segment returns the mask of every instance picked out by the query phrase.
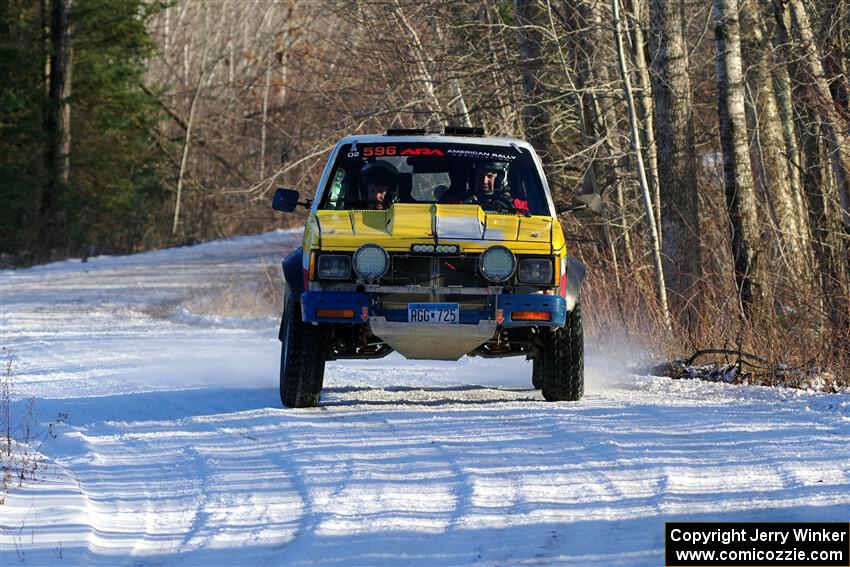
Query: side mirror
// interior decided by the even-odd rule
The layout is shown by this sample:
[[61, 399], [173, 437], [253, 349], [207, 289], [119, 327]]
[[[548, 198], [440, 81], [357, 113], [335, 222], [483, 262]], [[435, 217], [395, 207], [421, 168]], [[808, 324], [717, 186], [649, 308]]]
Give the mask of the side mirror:
[[572, 206], [573, 211], [586, 211], [597, 215], [601, 215], [603, 211], [603, 203], [600, 195], [596, 193], [591, 193], [589, 194], [577, 195], [573, 197]]
[[283, 212], [293, 212], [296, 207], [299, 203], [299, 193], [295, 190], [290, 189], [278, 188], [274, 195], [272, 207], [275, 210]]
[[596, 193], [574, 195], [571, 205], [557, 209], [559, 213], [570, 212], [576, 213], [579, 216], [602, 215], [603, 209], [603, 203], [600, 195]]

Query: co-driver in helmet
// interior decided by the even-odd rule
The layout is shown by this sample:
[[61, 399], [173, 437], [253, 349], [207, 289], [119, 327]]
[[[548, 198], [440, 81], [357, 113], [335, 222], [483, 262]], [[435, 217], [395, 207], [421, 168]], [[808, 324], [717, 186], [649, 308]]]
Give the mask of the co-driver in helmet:
[[388, 162], [379, 160], [365, 165], [360, 169], [360, 177], [361, 195], [365, 198], [368, 208], [379, 210], [385, 210], [392, 204], [398, 181], [398, 170]]

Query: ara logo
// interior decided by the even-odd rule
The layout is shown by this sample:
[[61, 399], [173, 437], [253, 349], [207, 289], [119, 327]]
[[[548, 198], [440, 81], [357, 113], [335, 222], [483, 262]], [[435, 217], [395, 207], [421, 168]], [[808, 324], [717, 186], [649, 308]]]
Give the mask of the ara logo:
[[442, 156], [446, 155], [440, 150], [435, 148], [407, 148], [401, 152], [401, 155], [429, 156]]

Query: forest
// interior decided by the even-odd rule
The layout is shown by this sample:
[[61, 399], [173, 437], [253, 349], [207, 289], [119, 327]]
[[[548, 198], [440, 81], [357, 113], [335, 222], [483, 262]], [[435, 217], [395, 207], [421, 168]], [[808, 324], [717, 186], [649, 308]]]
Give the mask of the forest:
[[680, 357], [709, 347], [748, 355], [749, 364], [774, 376], [788, 368], [846, 378], [850, 363], [850, 0], [362, 0], [244, 1], [211, 0], [1, 0], [0, 21], [0, 261], [5, 269], [71, 257], [135, 252], [299, 225], [304, 217], [279, 217], [268, 206], [276, 187], [291, 187], [312, 195], [328, 152], [342, 135], [415, 127], [482, 126], [488, 134], [530, 140], [542, 158], [556, 201], [568, 202], [575, 194], [600, 193], [606, 206], [602, 218], [562, 217], [570, 248], [590, 267], [584, 297], [588, 330], [597, 337], [624, 337]]

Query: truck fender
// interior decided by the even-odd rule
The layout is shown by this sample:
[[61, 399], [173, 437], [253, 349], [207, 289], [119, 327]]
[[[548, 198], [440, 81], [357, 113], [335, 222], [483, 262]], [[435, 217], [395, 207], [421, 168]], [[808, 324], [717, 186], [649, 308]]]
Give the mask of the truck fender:
[[[303, 253], [303, 248], [298, 248], [283, 260], [282, 267], [284, 276], [289, 292], [295, 296], [296, 304], [300, 304], [300, 297], [304, 290]], [[278, 336], [279, 340], [283, 341], [283, 316], [282, 318]], [[286, 294], [284, 294], [284, 310], [286, 305]]]
[[571, 312], [575, 307], [578, 301], [581, 285], [584, 280], [586, 273], [586, 266], [573, 256], [568, 256], [567, 261], [567, 278], [565, 299], [566, 299], [568, 312]]

